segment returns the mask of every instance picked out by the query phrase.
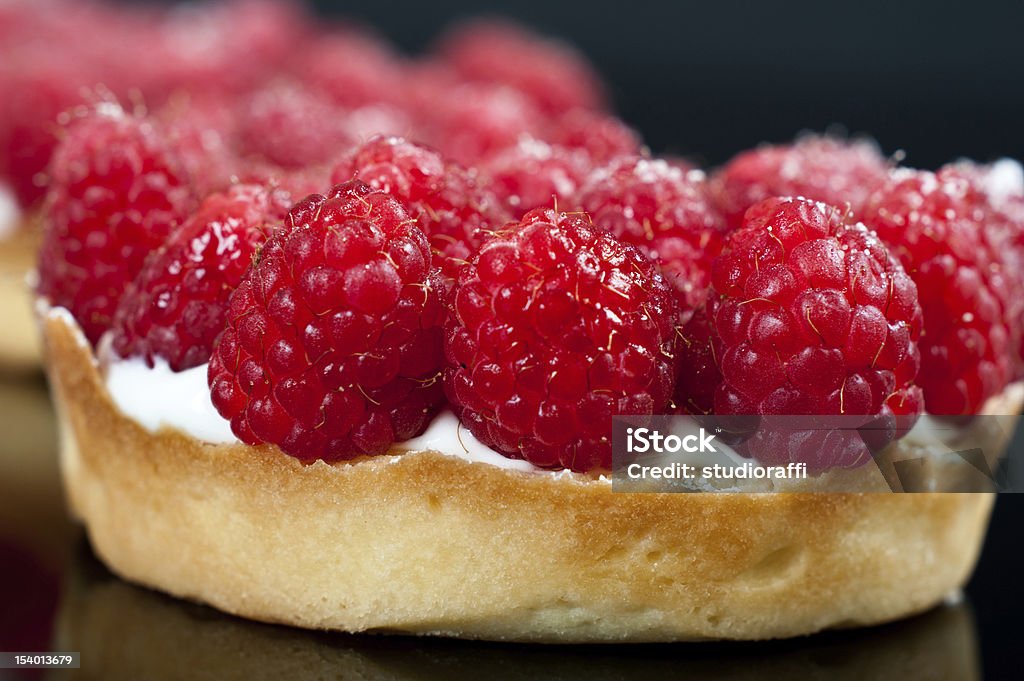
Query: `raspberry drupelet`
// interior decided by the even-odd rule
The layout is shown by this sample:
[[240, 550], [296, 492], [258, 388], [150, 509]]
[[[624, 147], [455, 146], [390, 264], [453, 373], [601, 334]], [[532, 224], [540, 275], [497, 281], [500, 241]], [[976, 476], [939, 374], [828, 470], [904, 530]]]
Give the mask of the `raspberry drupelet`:
[[120, 357], [142, 356], [152, 366], [156, 358], [162, 358], [176, 372], [208, 363], [217, 336], [224, 329], [229, 295], [238, 285], [261, 245], [281, 223], [291, 205], [290, 197], [285, 191], [254, 185], [236, 185], [224, 192], [210, 195], [186, 222], [175, 231], [163, 246], [148, 257], [140, 273], [120, 302], [113, 326], [113, 348]]
[[429, 238], [432, 248], [440, 258], [439, 263], [447, 279], [452, 282], [457, 276], [458, 270], [478, 249], [485, 236], [502, 226], [510, 217], [491, 192], [480, 186], [472, 172], [446, 159], [438, 152], [428, 147], [410, 142], [398, 137], [378, 136], [358, 147], [345, 157], [335, 168], [332, 175], [333, 183], [357, 179], [395, 197], [408, 207], [412, 215]]
[[425, 236], [398, 200], [356, 180], [333, 187], [326, 195], [311, 195], [294, 206], [287, 216], [285, 228], [271, 236], [230, 298], [226, 326], [215, 347], [208, 374], [213, 403], [241, 440], [249, 444], [272, 443], [302, 461], [346, 459], [384, 453], [393, 443], [419, 435], [443, 401], [440, 377], [442, 362], [443, 285]]
[[483, 443], [511, 457], [524, 459], [538, 466], [585, 471], [611, 467], [611, 415], [663, 413], [671, 395], [674, 378], [678, 312], [672, 292], [654, 264], [633, 247], [592, 224], [584, 214], [557, 213], [551, 209], [537, 209], [486, 242], [477, 257], [463, 269], [455, 289], [446, 330], [445, 389], [463, 424]]
[[[731, 234], [724, 250], [713, 266], [713, 287], [708, 303], [712, 342], [722, 379], [714, 393], [714, 413], [721, 415], [861, 415], [887, 418], [898, 416], [905, 427], [922, 411], [922, 398], [916, 380], [919, 364], [918, 339], [921, 333], [922, 316], [915, 284], [878, 238], [861, 224], [849, 224], [843, 210], [804, 199], [769, 199], [749, 209], [743, 228]], [[696, 351], [702, 351], [699, 328], [685, 330], [698, 340]], [[680, 370], [692, 373], [685, 350]], [[716, 371], [705, 371], [705, 379], [716, 380]], [[681, 379], [680, 385], [694, 384], [694, 376]], [[769, 447], [762, 455], [775, 456]], [[853, 462], [831, 461], [836, 466]]]
[[746, 209], [767, 198], [779, 196], [801, 196], [839, 207], [849, 206], [856, 216], [872, 191], [887, 180], [889, 165], [874, 143], [864, 140], [849, 141], [829, 136], [807, 135], [788, 145], [762, 146], [739, 154], [713, 175], [711, 185], [715, 201], [732, 229], [741, 226]]
[[686, 316], [703, 303], [709, 285], [712, 259], [721, 251], [725, 223], [708, 198], [703, 172], [685, 171], [663, 160], [631, 157], [621, 159], [593, 173], [580, 195], [581, 207], [588, 212], [596, 225], [608, 229], [619, 239], [635, 245], [657, 262], [676, 291], [681, 307]]
[[895, 171], [889, 183], [873, 195], [863, 210], [863, 220], [886, 242], [916, 282], [921, 296], [925, 333], [921, 343], [922, 369], [920, 381], [929, 413], [940, 415], [967, 415], [977, 413], [986, 400], [1002, 391], [1012, 376], [1011, 320], [1019, 302], [1013, 299], [1013, 288], [1005, 269], [1002, 237], [990, 222], [989, 199], [965, 169], [949, 165], [936, 173], [903, 169]]
[[111, 322], [123, 292], [139, 272], [144, 261], [188, 215], [195, 204], [191, 183], [181, 159], [171, 150], [161, 130], [149, 119], [126, 111], [114, 102], [101, 102], [71, 121], [50, 163], [50, 183], [43, 214], [44, 229], [39, 261], [39, 292], [55, 306], [64, 306], [74, 315], [89, 340], [95, 344]]

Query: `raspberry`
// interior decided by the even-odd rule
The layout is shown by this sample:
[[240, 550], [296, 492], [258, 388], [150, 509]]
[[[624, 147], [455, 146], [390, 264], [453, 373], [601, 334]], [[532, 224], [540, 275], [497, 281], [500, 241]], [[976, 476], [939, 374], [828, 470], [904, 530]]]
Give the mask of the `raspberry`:
[[827, 136], [804, 136], [791, 145], [765, 146], [742, 153], [733, 159], [713, 177], [712, 186], [715, 199], [732, 229], [740, 226], [747, 208], [765, 199], [776, 196], [800, 196], [840, 207], [849, 206], [857, 216], [872, 190], [887, 180], [888, 165], [874, 144], [865, 140], [847, 141]]
[[[1024, 291], [1024, 170], [1018, 162], [1004, 158], [990, 165], [981, 165], [968, 161], [959, 161], [953, 166], [956, 173], [971, 183], [973, 191], [984, 193], [985, 201], [982, 208], [986, 241], [998, 251], [1001, 259], [1001, 270], [1011, 291]], [[1024, 301], [1010, 293], [1004, 320], [1010, 333], [1010, 348], [1015, 349], [1011, 360], [1013, 381], [1024, 377]]]
[[595, 163], [607, 163], [623, 156], [639, 156], [642, 151], [640, 136], [619, 119], [609, 115], [582, 109], [578, 109], [570, 112], [553, 123], [544, 135], [544, 139], [554, 145], [585, 151]]
[[149, 120], [127, 112], [115, 103], [105, 102], [90, 109], [71, 123], [49, 166], [51, 180], [44, 209], [44, 232], [39, 261], [39, 290], [53, 305], [67, 307], [77, 319], [88, 339], [95, 344], [110, 323], [124, 289], [137, 275], [147, 254], [159, 247], [174, 228], [187, 216], [195, 202], [182, 162], [167, 147], [160, 131]]
[[257, 157], [286, 168], [297, 168], [325, 163], [337, 159], [357, 142], [347, 128], [346, 113], [329, 100], [298, 84], [285, 82], [272, 85], [254, 93], [240, 106], [240, 142], [243, 155]]
[[235, 108], [221, 96], [191, 94], [172, 97], [166, 104], [153, 112], [153, 118], [158, 126], [167, 133], [168, 143], [182, 160], [196, 187], [196, 191], [199, 196], [226, 189], [242, 172], [242, 163], [238, 156], [238, 122]]
[[[841, 209], [803, 199], [769, 199], [748, 210], [744, 228], [730, 235], [725, 249], [713, 266], [713, 289], [708, 302], [715, 341], [721, 344], [721, 354], [716, 353], [723, 380], [713, 396], [716, 415], [865, 415], [892, 419], [894, 415], [914, 418], [921, 410], [920, 389], [914, 384], [919, 362], [917, 340], [921, 331], [921, 313], [915, 284], [877, 238], [860, 224], [848, 224]], [[767, 447], [757, 453], [759, 459], [772, 461], [793, 455], [788, 449]], [[840, 458], [849, 452], [839, 452], [829, 465], [855, 465], [861, 461]]]
[[550, 207], [576, 208], [578, 203], [578, 192], [585, 179], [592, 169], [591, 161], [586, 152], [551, 145], [531, 137], [524, 137], [517, 145], [498, 155], [481, 166], [482, 171], [491, 189], [511, 213], [519, 218], [535, 208]]
[[54, 131], [58, 115], [80, 101], [83, 87], [91, 82], [93, 75], [87, 65], [79, 63], [71, 56], [58, 50], [31, 49], [8, 55], [0, 53], [0, 89], [4, 94], [0, 99], [0, 177], [14, 189], [20, 205], [27, 208], [37, 206], [45, 193], [44, 171], [58, 141]]
[[580, 195], [580, 203], [597, 225], [609, 229], [617, 237], [636, 246], [657, 262], [676, 291], [682, 310], [687, 311], [695, 309], [703, 303], [710, 281], [711, 261], [721, 251], [724, 223], [708, 199], [703, 173], [699, 171], [686, 172], [662, 160], [635, 158], [622, 159], [594, 173]]
[[522, 136], [541, 131], [544, 120], [533, 104], [519, 92], [499, 85], [475, 83], [462, 83], [432, 93], [432, 97], [421, 105], [425, 108], [424, 120], [420, 123], [426, 140], [450, 158], [467, 166], [475, 166], [503, 151], [514, 147]]
[[507, 222], [508, 216], [493, 195], [478, 186], [472, 174], [457, 164], [446, 161], [438, 151], [395, 137], [381, 136], [370, 140], [356, 149], [334, 169], [332, 181], [337, 183], [356, 178], [367, 183], [376, 189], [391, 194], [408, 207], [430, 240], [433, 250], [440, 255], [440, 264], [447, 278], [454, 280], [462, 264], [478, 250], [484, 234], [494, 230]]
[[990, 202], [984, 191], [962, 170], [949, 165], [936, 173], [903, 169], [894, 171], [890, 182], [871, 197], [863, 212], [864, 220], [892, 250], [915, 280], [921, 296], [926, 332], [921, 342], [922, 366], [920, 381], [929, 413], [939, 415], [975, 414], [986, 400], [1002, 391], [1011, 376], [1010, 321], [1015, 302], [1002, 262], [1002, 245], [996, 230], [987, 230]]
[[577, 108], [596, 109], [604, 107], [605, 93], [600, 79], [583, 57], [574, 50], [557, 42], [546, 40], [512, 24], [490, 21], [478, 21], [458, 28], [442, 40], [439, 51], [453, 67], [468, 79], [503, 84], [513, 87], [532, 99], [541, 109], [550, 114], [558, 114]]
[[512, 458], [522, 458], [544, 468], [563, 467], [578, 471], [611, 468], [611, 418], [613, 414], [652, 414], [664, 410], [671, 394], [677, 346], [676, 323], [678, 311], [669, 287], [655, 267], [638, 250], [593, 225], [585, 215], [558, 213], [551, 209], [537, 209], [484, 244], [478, 256], [463, 268], [455, 290], [445, 336], [445, 349], [449, 367], [445, 373], [445, 390], [463, 422], [480, 441]]
[[284, 218], [291, 204], [287, 193], [254, 185], [237, 185], [222, 193], [210, 195], [187, 221], [177, 229], [163, 246], [148, 257], [140, 273], [120, 302], [113, 327], [113, 348], [122, 357], [142, 356], [152, 367], [155, 357], [163, 358], [175, 372], [208, 363], [217, 335], [224, 329], [229, 295], [238, 285], [261, 245]]
[[213, 351], [208, 376], [214, 405], [240, 439], [249, 444], [272, 443], [301, 461], [336, 460], [383, 453], [394, 443], [421, 433], [443, 398], [439, 377], [442, 364], [443, 289], [425, 236], [398, 201], [357, 181], [336, 186], [325, 195], [311, 195], [294, 206], [286, 219], [286, 229], [272, 235], [230, 299], [226, 326]]

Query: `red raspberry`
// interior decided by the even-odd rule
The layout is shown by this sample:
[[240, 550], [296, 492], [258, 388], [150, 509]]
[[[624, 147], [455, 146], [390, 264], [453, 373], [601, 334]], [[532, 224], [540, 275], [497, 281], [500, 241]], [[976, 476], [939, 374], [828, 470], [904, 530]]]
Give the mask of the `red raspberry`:
[[294, 206], [286, 220], [288, 228], [271, 236], [231, 297], [227, 323], [210, 359], [209, 378], [213, 403], [240, 439], [249, 444], [272, 443], [302, 461], [347, 459], [386, 452], [392, 443], [419, 435], [443, 399], [439, 378], [442, 361], [443, 289], [425, 236], [398, 201], [357, 181], [336, 186], [326, 195], [311, 195]]
[[191, 94], [172, 97], [168, 103], [154, 111], [153, 117], [159, 127], [166, 132], [168, 143], [183, 161], [196, 187], [197, 195], [202, 196], [228, 188], [232, 182], [242, 175], [242, 163], [238, 155], [238, 119], [235, 107], [221, 96]]
[[433, 250], [441, 256], [440, 264], [447, 277], [454, 281], [462, 264], [478, 249], [484, 235], [505, 224], [509, 217], [493, 195], [478, 186], [474, 176], [459, 165], [449, 162], [437, 151], [396, 137], [379, 136], [357, 148], [334, 169], [332, 181], [337, 183], [357, 178], [381, 191], [391, 194], [406, 205], [430, 240]]
[[[1006, 275], [1010, 278], [1015, 291], [1024, 291], [1024, 171], [1018, 162], [1008, 159], [1002, 159], [988, 168], [983, 179], [983, 184], [995, 214], [992, 219], [1000, 228], [1008, 245], [1004, 253]], [[1015, 299], [1015, 308], [1009, 321], [1017, 350], [1015, 377], [1017, 381], [1024, 376], [1024, 300]]]
[[715, 340], [722, 344], [717, 358], [723, 378], [714, 398], [715, 414], [764, 415], [917, 415], [921, 407], [920, 390], [914, 383], [919, 363], [917, 340], [921, 331], [921, 311], [914, 282], [875, 236], [859, 224], [848, 224], [842, 210], [805, 199], [769, 199], [748, 210], [745, 226], [731, 235], [721, 256], [715, 261], [709, 307]]
[[664, 161], [633, 157], [622, 159], [594, 173], [580, 195], [580, 203], [597, 225], [609, 229], [617, 237], [636, 246], [657, 262], [676, 291], [682, 309], [689, 312], [703, 304], [710, 281], [711, 263], [721, 250], [724, 227], [722, 219], [709, 201], [702, 171], [686, 172]]
[[425, 109], [421, 125], [426, 140], [439, 149], [448, 157], [467, 166], [475, 166], [504, 150], [514, 147], [522, 136], [541, 131], [544, 121], [531, 101], [515, 90], [498, 85], [477, 83], [461, 83], [432, 93], [432, 98], [421, 104]]
[[988, 198], [969, 175], [950, 165], [935, 173], [902, 169], [893, 172], [891, 181], [872, 196], [864, 210], [864, 222], [876, 231], [905, 266], [920, 290], [926, 332], [921, 342], [922, 366], [920, 381], [929, 413], [940, 415], [976, 414], [984, 402], [1004, 389], [1011, 375], [1010, 320], [1014, 304], [1012, 288], [1003, 271], [1001, 244], [997, 231], [987, 229], [990, 204]]
[[81, 101], [83, 88], [95, 77], [89, 66], [58, 50], [46, 49], [31, 49], [9, 54], [0, 53], [0, 100], [0, 178], [14, 190], [20, 205], [26, 208], [36, 206], [45, 193], [45, 170], [58, 141], [54, 131], [59, 115]]
[[193, 215], [156, 251], [147, 258], [140, 273], [120, 302], [113, 327], [113, 348], [122, 357], [143, 356], [152, 367], [155, 357], [162, 357], [175, 372], [208, 363], [217, 336], [224, 329], [229, 295], [238, 285], [262, 244], [284, 218], [291, 204], [287, 193], [254, 185], [237, 185], [222, 193], [210, 195]]
[[1004, 158], [990, 165], [982, 165], [967, 161], [960, 161], [944, 172], [956, 174], [971, 183], [973, 196], [980, 198], [976, 192], [981, 192], [985, 199], [982, 207], [985, 236], [991, 251], [998, 252], [1001, 260], [1001, 273], [1010, 288], [1005, 320], [1010, 334], [1011, 360], [1012, 379], [1017, 380], [1024, 376], [1024, 301], [1011, 293], [1024, 291], [1024, 170], [1018, 162]]
[[148, 254], [159, 247], [175, 227], [190, 213], [195, 201], [180, 159], [168, 149], [164, 138], [151, 120], [124, 111], [119, 105], [105, 101], [72, 121], [50, 164], [50, 184], [44, 211], [44, 232], [39, 261], [39, 290], [52, 304], [70, 309], [88, 338], [94, 344], [107, 329], [125, 288], [135, 278]]
[[864, 140], [847, 141], [827, 136], [804, 136], [791, 145], [765, 146], [742, 153], [733, 159], [712, 178], [714, 197], [732, 229], [741, 226], [746, 209], [762, 200], [776, 196], [800, 196], [841, 207], [849, 205], [856, 216], [872, 191], [887, 180], [888, 164], [873, 143]]
[[536, 208], [549, 207], [574, 209], [578, 207], [578, 193], [583, 183], [593, 168], [591, 160], [586, 152], [548, 144], [532, 137], [524, 137], [517, 145], [496, 156], [482, 165], [481, 169], [491, 189], [511, 213], [519, 217]]
[[678, 312], [669, 287], [653, 264], [636, 249], [594, 226], [585, 215], [558, 213], [550, 209], [537, 209], [484, 244], [478, 256], [461, 271], [446, 329], [446, 391], [462, 420], [480, 441], [512, 458], [522, 458], [544, 468], [563, 467], [578, 471], [611, 468], [611, 415], [662, 413], [671, 395], [677, 346], [676, 323]]
[[551, 144], [572, 149], [580, 149], [586, 152], [595, 163], [607, 163], [623, 156], [639, 156], [642, 152], [642, 146], [639, 134], [616, 117], [598, 112], [581, 109], [577, 109], [570, 112], [553, 123], [543, 136]]
[[542, 38], [512, 24], [490, 21], [478, 21], [458, 28], [443, 39], [439, 51], [463, 76], [471, 80], [500, 83], [514, 87], [528, 96], [546, 112], [556, 114], [579, 108], [595, 109], [603, 107], [605, 100], [603, 85], [584, 57], [568, 46]]
[[286, 168], [299, 168], [334, 161], [351, 148], [356, 142], [348, 130], [345, 112], [329, 100], [313, 91], [297, 84], [284, 82], [272, 85], [256, 92], [243, 102], [240, 108], [240, 144], [243, 155], [257, 157]]

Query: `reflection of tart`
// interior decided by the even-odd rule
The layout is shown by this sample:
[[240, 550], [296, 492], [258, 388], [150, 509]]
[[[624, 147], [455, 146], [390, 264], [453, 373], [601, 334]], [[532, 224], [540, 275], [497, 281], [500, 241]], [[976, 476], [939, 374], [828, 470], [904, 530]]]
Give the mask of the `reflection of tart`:
[[51, 313], [45, 320], [49, 367], [64, 425], [63, 471], [71, 504], [103, 561], [124, 578], [254, 619], [318, 628], [448, 634], [476, 638], [549, 641], [654, 640], [780, 637], [887, 621], [930, 608], [964, 583], [977, 556], [993, 497], [973, 494], [614, 495], [608, 481], [577, 474], [514, 471], [431, 452], [371, 457], [347, 463], [303, 465], [270, 446], [208, 445], [175, 429], [146, 430], [114, 406], [88, 346], [66, 314]]
[[[59, 649], [82, 652], [81, 678], [110, 680], [146, 678], [155, 681], [186, 678], [201, 669], [212, 678], [230, 680], [355, 678], [365, 681], [460, 681], [483, 678], [505, 681], [557, 678], [566, 681], [652, 681], [679, 676], [678, 648], [617, 646], [579, 650], [563, 647], [515, 646], [470, 642], [315, 634], [242, 621], [130, 585], [111, 577], [84, 548], [74, 562], [61, 605], [56, 643]], [[790, 642], [699, 646], [686, 650], [686, 673], [695, 678], [728, 679], [732, 681], [809, 679], [894, 681], [921, 678], [973, 680], [980, 678], [975, 628], [970, 606], [962, 601], [907, 621], [871, 630], [842, 632]]]

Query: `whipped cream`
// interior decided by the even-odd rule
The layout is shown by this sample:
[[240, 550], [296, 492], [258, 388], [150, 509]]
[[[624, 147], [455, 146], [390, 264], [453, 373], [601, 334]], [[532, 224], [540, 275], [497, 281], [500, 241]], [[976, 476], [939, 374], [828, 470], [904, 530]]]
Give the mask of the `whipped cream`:
[[122, 359], [107, 359], [103, 363], [107, 388], [115, 404], [128, 416], [153, 433], [163, 427], [175, 428], [200, 440], [215, 444], [226, 444], [238, 442], [230, 427], [230, 423], [217, 412], [212, 403], [207, 382], [207, 364], [180, 372], [174, 372], [163, 359], [157, 357], [152, 368], [142, 358]]
[[469, 429], [462, 426], [459, 420], [451, 410], [443, 410], [431, 423], [423, 434], [408, 441], [396, 444], [397, 449], [408, 451], [431, 450], [444, 454], [456, 456], [471, 462], [488, 464], [506, 469], [533, 472], [543, 471], [527, 461], [509, 458], [483, 444], [473, 436]]
[[0, 239], [14, 233], [18, 227], [21, 220], [21, 211], [15, 195], [12, 189], [4, 183], [0, 182]]

